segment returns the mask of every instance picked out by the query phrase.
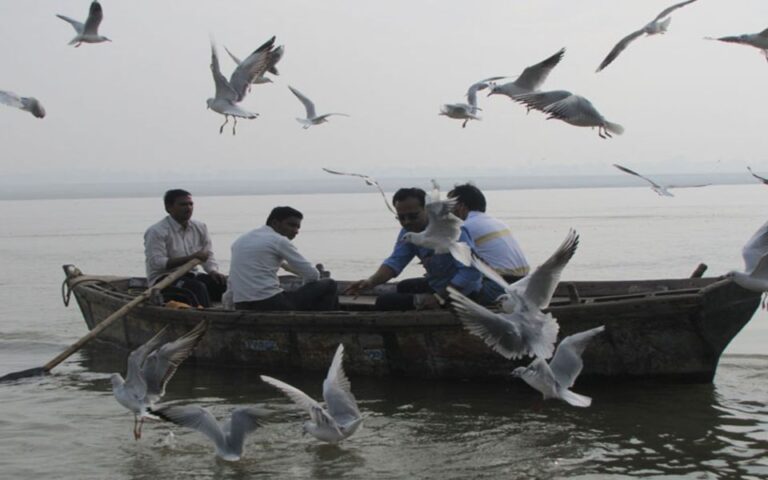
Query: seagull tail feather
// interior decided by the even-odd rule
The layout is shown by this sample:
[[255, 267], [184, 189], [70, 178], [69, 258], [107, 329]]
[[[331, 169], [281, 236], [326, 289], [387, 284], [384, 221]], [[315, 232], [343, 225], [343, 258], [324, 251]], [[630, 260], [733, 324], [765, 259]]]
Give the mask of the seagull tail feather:
[[559, 393], [561, 399], [573, 406], [580, 407], [590, 407], [592, 400], [590, 397], [584, 395], [578, 394], [567, 389], [562, 389]]
[[609, 132], [615, 134], [620, 135], [624, 133], [624, 127], [618, 124], [606, 121], [605, 124], [605, 129]]

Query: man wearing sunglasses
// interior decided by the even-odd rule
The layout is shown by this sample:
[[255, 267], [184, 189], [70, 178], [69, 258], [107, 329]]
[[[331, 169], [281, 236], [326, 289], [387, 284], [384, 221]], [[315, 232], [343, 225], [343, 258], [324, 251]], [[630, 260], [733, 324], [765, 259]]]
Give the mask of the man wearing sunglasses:
[[[452, 286], [479, 303], [486, 304], [492, 303], [500, 292], [483, 282], [483, 278], [480, 272], [457, 261], [449, 253], [436, 255], [433, 250], [404, 241], [403, 236], [408, 232], [421, 232], [427, 227], [428, 218], [425, 206], [426, 193], [420, 188], [401, 188], [393, 195], [393, 202], [401, 228], [392, 253], [371, 277], [352, 283], [344, 293], [354, 295], [363, 290], [367, 290], [398, 276], [414, 257], [418, 257], [426, 270], [424, 277], [403, 280], [398, 283], [396, 292], [377, 296], [376, 305], [377, 310], [403, 310], [439, 308], [447, 286]], [[459, 240], [473, 246], [472, 241], [463, 228]]]

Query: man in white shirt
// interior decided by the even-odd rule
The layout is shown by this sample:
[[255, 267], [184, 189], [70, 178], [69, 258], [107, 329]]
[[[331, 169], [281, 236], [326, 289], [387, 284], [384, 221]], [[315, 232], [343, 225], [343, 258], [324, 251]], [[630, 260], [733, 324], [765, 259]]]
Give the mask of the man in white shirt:
[[486, 214], [486, 200], [482, 192], [476, 187], [470, 183], [456, 186], [447, 194], [448, 198], [456, 198], [456, 206], [453, 213], [464, 221], [463, 226], [467, 230], [475, 245], [475, 251], [481, 258], [509, 281], [516, 281], [528, 274], [530, 267], [519, 245], [512, 235], [510, 228], [502, 222]]
[[[232, 244], [229, 283], [236, 309], [265, 311], [270, 310], [332, 310], [337, 308], [337, 286], [335, 281], [327, 278], [321, 279], [320, 271], [302, 256], [291, 241], [298, 234], [303, 216], [298, 210], [285, 206], [274, 208], [268, 217], [265, 225], [243, 234]], [[277, 272], [282, 267], [303, 278], [304, 284], [299, 289], [287, 292], [281, 288]]]
[[144, 236], [146, 274], [149, 285], [154, 285], [176, 268], [195, 258], [200, 259], [203, 270], [208, 274], [198, 273], [189, 273], [174, 283], [172, 287], [163, 292], [165, 297], [180, 300], [208, 308], [212, 301], [219, 301], [226, 287], [226, 277], [218, 272], [218, 266], [212, 251], [212, 244], [206, 225], [202, 222], [192, 219], [193, 205], [191, 194], [185, 190], [175, 189], [166, 192], [164, 196], [165, 210], [169, 215], [147, 229]]

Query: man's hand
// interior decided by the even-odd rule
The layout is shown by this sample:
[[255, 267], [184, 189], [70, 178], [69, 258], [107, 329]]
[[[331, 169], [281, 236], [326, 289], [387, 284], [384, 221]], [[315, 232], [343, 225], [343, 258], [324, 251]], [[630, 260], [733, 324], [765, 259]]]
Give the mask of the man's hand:
[[202, 262], [206, 262], [212, 253], [208, 250], [204, 249], [201, 250], [196, 252], [191, 255], [191, 257], [199, 259]]
[[364, 279], [352, 283], [345, 289], [343, 293], [347, 295], [353, 295], [357, 296], [361, 290], [365, 290], [373, 288], [374, 286], [370, 279]]

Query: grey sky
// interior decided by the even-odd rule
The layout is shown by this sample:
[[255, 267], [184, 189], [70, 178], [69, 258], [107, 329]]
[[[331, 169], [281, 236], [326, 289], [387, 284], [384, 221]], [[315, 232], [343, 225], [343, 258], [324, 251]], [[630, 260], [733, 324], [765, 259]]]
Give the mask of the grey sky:
[[[262, 1], [244, 0], [179, 2], [163, 0], [103, 1], [104, 17], [100, 32], [115, 42], [74, 48], [66, 44], [75, 33], [56, 13], [84, 20], [90, 1], [0, 0], [0, 56], [4, 60], [0, 88], [40, 99], [49, 114], [43, 121], [11, 108], [0, 108], [3, 183], [102, 180], [246, 179], [279, 174], [323, 177], [320, 166], [396, 177], [438, 169], [441, 174], [487, 175], [497, 170], [510, 174], [620, 174], [610, 164], [623, 163], [643, 173], [741, 171], [747, 165], [767, 172], [768, 64], [755, 48], [705, 41], [703, 37], [759, 32], [768, 26], [768, 3], [764, 0], [700, 0], [673, 13], [668, 35], [637, 39], [607, 70], [595, 75], [594, 70], [618, 39], [643, 25], [675, 0], [403, 1]], [[441, 104], [461, 101], [468, 85], [490, 75], [514, 74], [565, 47], [567, 54], [548, 79], [543, 89], [567, 89], [589, 98], [608, 119], [626, 127], [625, 135], [602, 141], [595, 131], [549, 120], [500, 96], [478, 98], [484, 120], [461, 128], [461, 122], [437, 116]], [[275, 84], [254, 87], [242, 106], [262, 115], [256, 120], [238, 122], [238, 136], [217, 133], [223, 117], [204, 108], [214, 89], [210, 71], [209, 33], [219, 44], [222, 69], [227, 77], [234, 66], [224, 53], [224, 45], [243, 57], [272, 35], [287, 49]], [[349, 112], [350, 118], [336, 117], [328, 124], [303, 130], [294, 119], [305, 112], [286, 86], [290, 83], [314, 100], [320, 112]]]

